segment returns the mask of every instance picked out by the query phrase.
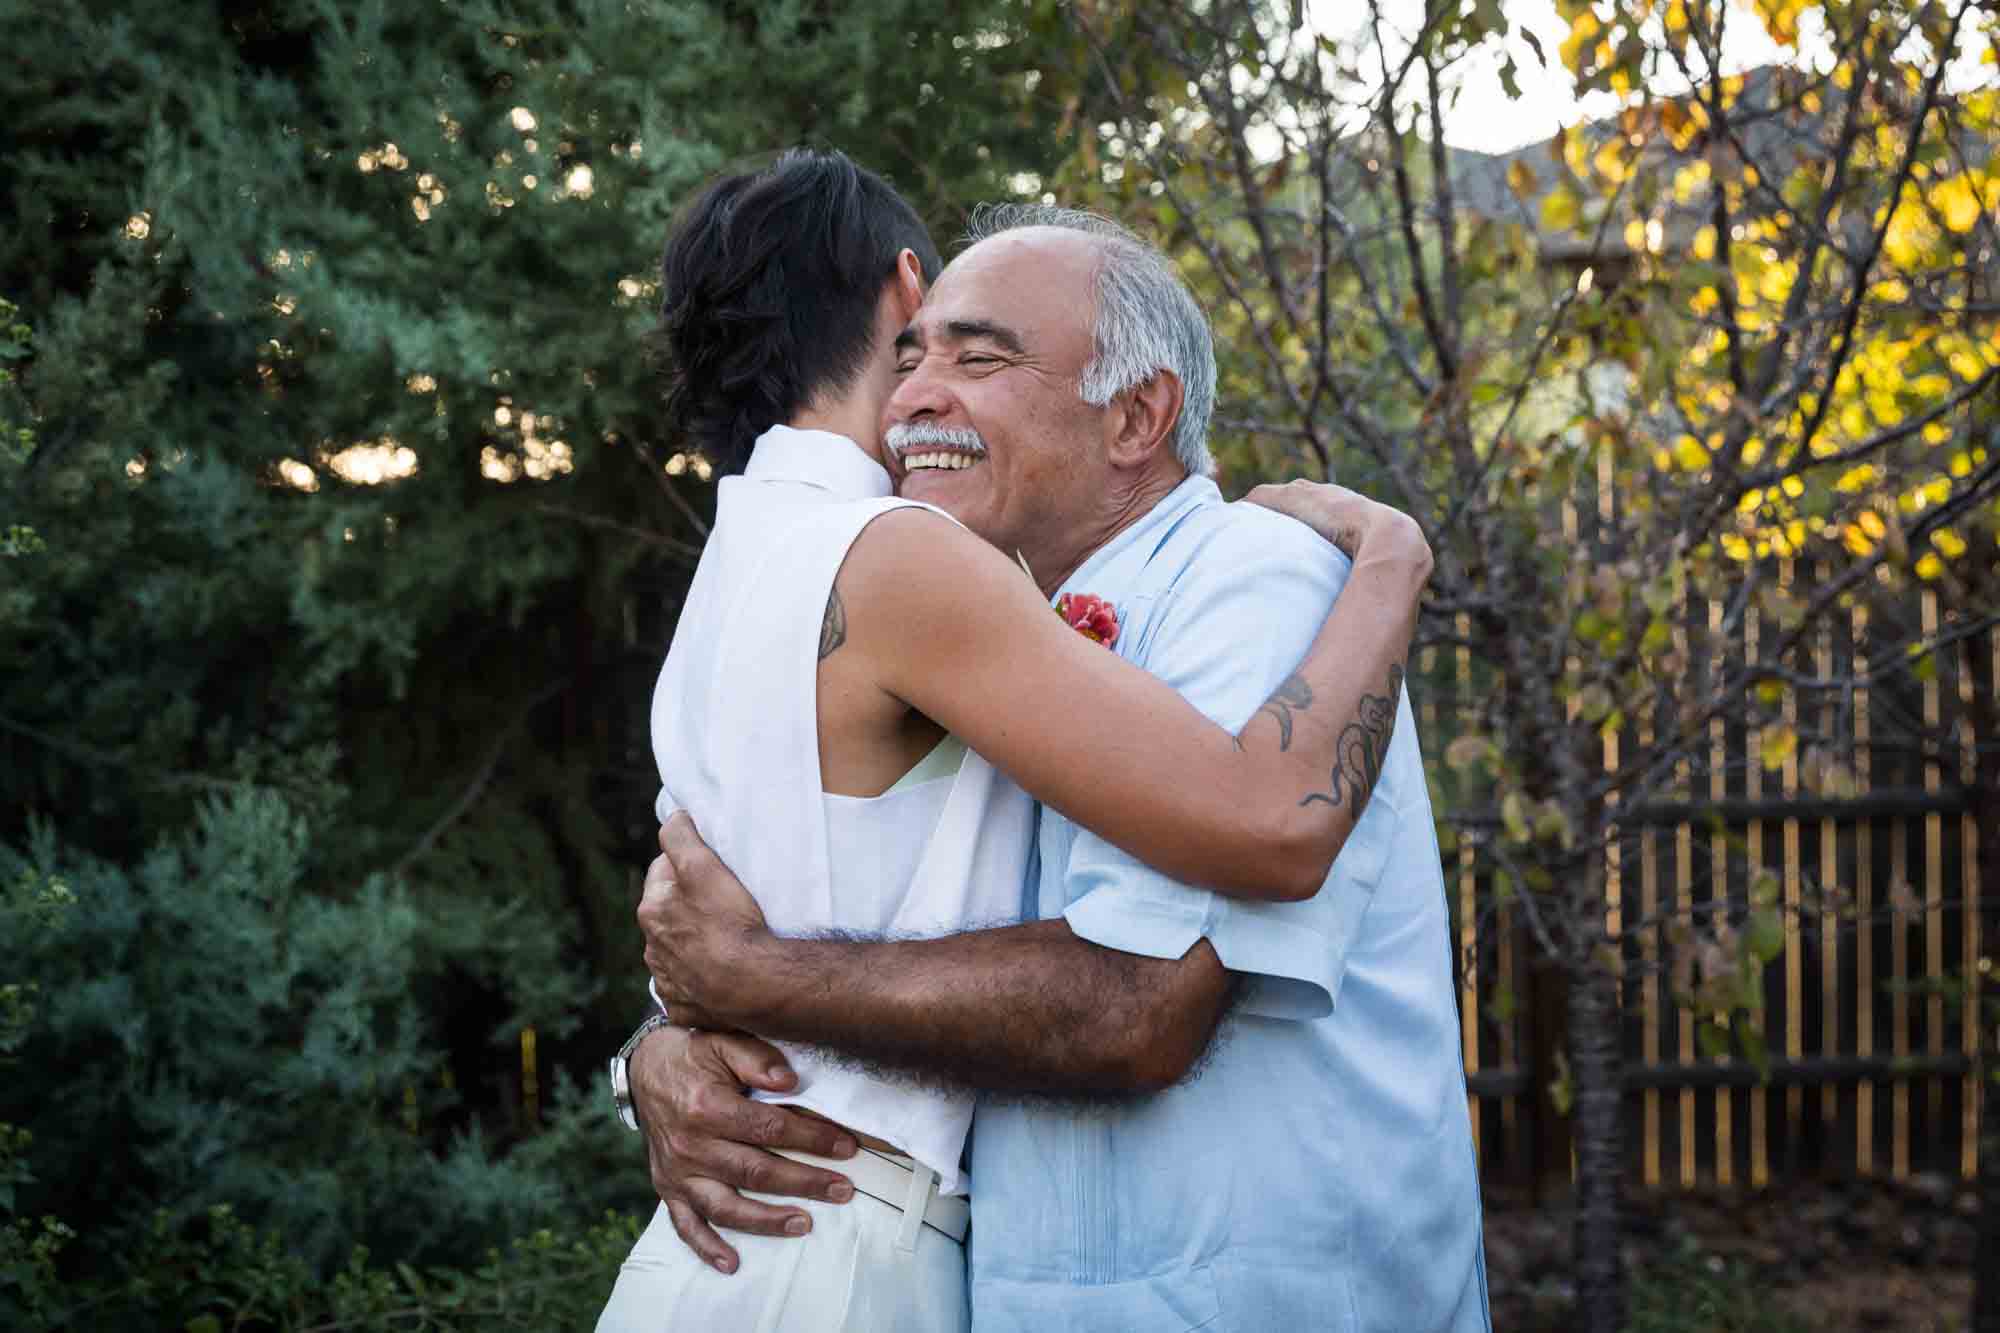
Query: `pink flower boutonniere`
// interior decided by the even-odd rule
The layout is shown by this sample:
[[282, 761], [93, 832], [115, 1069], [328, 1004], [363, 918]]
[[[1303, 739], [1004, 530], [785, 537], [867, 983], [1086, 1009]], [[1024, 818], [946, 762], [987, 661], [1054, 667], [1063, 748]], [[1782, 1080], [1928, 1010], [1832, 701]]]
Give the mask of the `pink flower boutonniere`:
[[[1059, 596], [1053, 608], [1066, 624], [1087, 638], [1106, 647], [1115, 646], [1120, 630], [1117, 612], [1110, 602], [1094, 594], [1075, 593]], [[1035, 577], [1024, 555], [1017, 551], [1016, 559], [1032, 584]]]
[[1086, 637], [1107, 647], [1115, 646], [1120, 628], [1115, 608], [1104, 599], [1093, 594], [1077, 593], [1064, 595], [1055, 603], [1055, 609], [1068, 625]]

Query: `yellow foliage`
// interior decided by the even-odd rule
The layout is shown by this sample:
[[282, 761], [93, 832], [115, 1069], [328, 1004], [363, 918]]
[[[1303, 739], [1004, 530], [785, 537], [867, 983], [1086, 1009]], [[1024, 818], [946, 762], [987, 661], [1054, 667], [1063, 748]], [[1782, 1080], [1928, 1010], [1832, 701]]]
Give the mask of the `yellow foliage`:
[[1718, 290], [1712, 286], [1703, 286], [1689, 300], [1690, 309], [1697, 316], [1704, 316], [1716, 308], [1720, 299]]
[[1791, 291], [1794, 267], [1792, 263], [1775, 263], [1767, 266], [1759, 277], [1757, 287], [1759, 295], [1765, 300], [1775, 304], [1781, 304]]
[[1931, 191], [1930, 203], [1942, 216], [1946, 226], [1952, 231], [1961, 233], [1970, 231], [1981, 217], [1982, 203], [1979, 190], [1969, 174], [1961, 174], [1938, 183]]
[[1873, 510], [1864, 510], [1857, 517], [1857, 524], [1868, 537], [1876, 541], [1884, 540], [1888, 529], [1882, 519]]
[[1751, 488], [1745, 492], [1738, 502], [1738, 512], [1744, 514], [1753, 513], [1761, 506], [1763, 498], [1763, 491], [1758, 488]]
[[1674, 443], [1674, 456], [1676, 462], [1683, 471], [1698, 471], [1708, 466], [1712, 458], [1707, 448], [1690, 435], [1683, 435]]
[[1926, 580], [1933, 580], [1939, 577], [1943, 572], [1943, 564], [1940, 558], [1934, 553], [1927, 553], [1916, 562], [1915, 571], [1920, 578]]
[[1560, 58], [1567, 67], [1574, 70], [1580, 67], [1582, 53], [1594, 44], [1594, 40], [1602, 25], [1590, 9], [1584, 8], [1572, 20], [1570, 33], [1562, 42], [1560, 48]]
[[1931, 542], [1946, 559], [1955, 559], [1963, 555], [1967, 549], [1967, 543], [1952, 529], [1948, 527], [1939, 529], [1931, 535]]
[[1790, 498], [1796, 499], [1803, 496], [1805, 489], [1803, 480], [1797, 474], [1784, 477], [1781, 484], [1784, 495]]
[[1928, 220], [1919, 210], [1899, 203], [1887, 227], [1884, 239], [1884, 251], [1891, 263], [1900, 268], [1912, 268], [1920, 265], [1925, 251], [1936, 237]]
[[1592, 168], [1607, 182], [1615, 184], [1621, 182], [1630, 170], [1625, 158], [1625, 146], [1623, 140], [1612, 138], [1602, 145], [1592, 159]]
[[[1713, 225], [1705, 225], [1697, 231], [1692, 244], [1692, 253], [1696, 259], [1704, 261], [1712, 259], [1716, 252], [1717, 233]], [[1676, 192], [1678, 198], [1679, 190], [1677, 181]]]
[[1773, 40], [1784, 46], [1796, 46], [1799, 35], [1799, 17], [1807, 6], [1802, 0], [1758, 0], [1757, 9], [1767, 31]]
[[1842, 536], [1843, 543], [1850, 552], [1856, 556], [1865, 557], [1872, 553], [1875, 545], [1858, 526], [1850, 524], [1843, 529]]
[[1746, 563], [1751, 557], [1751, 547], [1749, 542], [1739, 535], [1726, 533], [1720, 536], [1720, 543], [1725, 553], [1730, 559]]
[[1835, 482], [1835, 489], [1839, 492], [1849, 494], [1856, 493], [1866, 489], [1877, 481], [1880, 476], [1879, 470], [1873, 463], [1864, 463], [1848, 470]]
[[1623, 232], [1623, 237], [1626, 247], [1634, 252], [1646, 249], [1646, 224], [1644, 220], [1634, 218], [1626, 223]]

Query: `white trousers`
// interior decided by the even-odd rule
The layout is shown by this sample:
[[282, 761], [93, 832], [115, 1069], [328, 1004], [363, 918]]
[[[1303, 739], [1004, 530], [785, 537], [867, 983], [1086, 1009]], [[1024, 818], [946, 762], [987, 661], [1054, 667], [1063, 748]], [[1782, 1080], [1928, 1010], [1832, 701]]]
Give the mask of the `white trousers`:
[[625, 1261], [595, 1333], [966, 1333], [970, 1326], [964, 1246], [927, 1225], [918, 1228], [914, 1251], [899, 1251], [896, 1244], [902, 1211], [859, 1191], [847, 1204], [753, 1194], [746, 1196], [805, 1209], [813, 1218], [813, 1230], [803, 1238], [767, 1237], [731, 1231], [723, 1233], [741, 1259], [734, 1275], [718, 1273], [683, 1244], [662, 1205]]

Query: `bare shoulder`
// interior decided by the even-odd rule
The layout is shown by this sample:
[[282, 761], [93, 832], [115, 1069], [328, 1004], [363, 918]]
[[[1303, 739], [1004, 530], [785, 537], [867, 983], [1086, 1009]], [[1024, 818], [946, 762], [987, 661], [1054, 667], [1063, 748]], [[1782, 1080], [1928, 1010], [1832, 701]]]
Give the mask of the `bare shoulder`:
[[983, 540], [943, 513], [925, 506], [908, 505], [887, 510], [867, 524], [851, 545], [835, 584], [852, 614], [859, 605], [879, 598], [894, 605], [933, 608], [940, 598], [952, 601], [974, 600], [993, 578], [1025, 581], [1019, 569]]

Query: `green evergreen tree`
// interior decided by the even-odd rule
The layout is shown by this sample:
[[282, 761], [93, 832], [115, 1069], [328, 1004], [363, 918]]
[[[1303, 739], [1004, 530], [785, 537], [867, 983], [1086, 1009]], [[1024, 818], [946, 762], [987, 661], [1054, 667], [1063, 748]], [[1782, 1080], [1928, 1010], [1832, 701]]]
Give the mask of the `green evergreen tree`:
[[[420, 6], [303, 0], [40, 7], [0, 0], [11, 114], [0, 128], [0, 426], [0, 879], [61, 876], [78, 902], [48, 929], [0, 936], [0, 981], [38, 987], [40, 1010], [0, 1091], [0, 1119], [35, 1136], [7, 1208], [74, 1226], [65, 1275], [110, 1283], [132, 1256], [272, 1229], [311, 1270], [366, 1242], [386, 1261], [469, 1263], [511, 1234], [647, 1204], [636, 1145], [612, 1129], [597, 1086], [554, 1091], [543, 1134], [527, 1136], [516, 1041], [533, 1024], [543, 1063], [593, 1076], [637, 1006], [631, 906], [652, 839], [646, 700], [711, 508], [708, 465], [663, 432], [644, 341], [657, 301], [655, 261], [677, 204], [723, 166], [803, 140], [836, 144], [898, 182], [947, 238], [969, 204], [1026, 187], [1056, 166], [1077, 63], [1053, 0], [649, 5], [570, 0]], [[134, 1277], [118, 1299], [138, 1310], [165, 1289]]]

